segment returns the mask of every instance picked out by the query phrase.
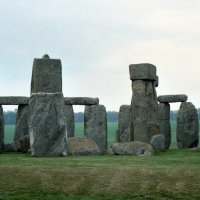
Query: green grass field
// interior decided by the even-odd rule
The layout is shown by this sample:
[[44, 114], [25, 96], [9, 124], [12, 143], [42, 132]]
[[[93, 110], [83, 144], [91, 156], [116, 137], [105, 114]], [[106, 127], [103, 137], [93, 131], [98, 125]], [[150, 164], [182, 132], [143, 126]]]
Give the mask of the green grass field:
[[[118, 123], [116, 122], [108, 122], [108, 148], [115, 140], [115, 132], [117, 129]], [[5, 125], [5, 143], [12, 142], [13, 140], [15, 125]], [[171, 146], [169, 147], [173, 148], [176, 148], [176, 121], [171, 121], [172, 139]], [[84, 123], [75, 123], [75, 136], [85, 137], [84, 136]]]

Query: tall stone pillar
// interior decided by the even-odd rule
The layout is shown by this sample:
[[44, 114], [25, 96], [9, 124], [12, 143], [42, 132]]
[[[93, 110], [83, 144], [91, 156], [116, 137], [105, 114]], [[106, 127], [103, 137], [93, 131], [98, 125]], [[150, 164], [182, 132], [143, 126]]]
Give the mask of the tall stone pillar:
[[177, 121], [177, 144], [178, 148], [193, 148], [198, 146], [199, 138], [199, 124], [197, 110], [194, 105], [190, 102], [182, 102], [180, 108], [179, 112], [178, 110]]
[[132, 79], [132, 98], [131, 103], [130, 126], [130, 134], [131, 140], [138, 141], [146, 143], [150, 143], [152, 137], [155, 135], [159, 134], [159, 125], [157, 119], [157, 100], [155, 90], [156, 72], [156, 68], [154, 65], [150, 64], [133, 64], [129, 66], [130, 76], [131, 81]]
[[74, 137], [75, 128], [74, 115], [73, 106], [71, 105], [66, 105], [65, 108], [66, 106], [66, 111], [67, 117], [66, 115], [67, 125], [67, 131], [68, 137]]
[[171, 133], [170, 116], [170, 104], [168, 103], [161, 103], [159, 104], [158, 105], [158, 120], [160, 127], [160, 134], [162, 134], [165, 138], [165, 149], [169, 149], [169, 147], [171, 143]]
[[84, 133], [85, 137], [91, 139], [98, 145], [101, 150], [103, 150], [107, 149], [107, 115], [105, 106], [101, 105], [93, 105], [91, 106], [85, 106], [84, 117]]
[[4, 143], [4, 123], [3, 108], [1, 104], [0, 106], [0, 153], [1, 155]]

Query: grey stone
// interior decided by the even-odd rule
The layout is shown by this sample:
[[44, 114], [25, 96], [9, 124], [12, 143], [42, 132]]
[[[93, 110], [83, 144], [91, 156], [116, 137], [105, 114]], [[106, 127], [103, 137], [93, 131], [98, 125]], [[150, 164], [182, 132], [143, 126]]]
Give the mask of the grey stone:
[[31, 154], [31, 149], [28, 149], [27, 154]]
[[130, 110], [131, 106], [129, 105], [121, 105], [120, 107], [118, 121], [118, 130], [119, 138], [119, 142], [129, 142], [130, 140], [129, 123], [130, 125]]
[[73, 106], [71, 105], [67, 105], [65, 106], [66, 108], [67, 117], [66, 115], [67, 125], [67, 133], [68, 137], [74, 137], [75, 128], [74, 115]]
[[158, 119], [161, 120], [170, 120], [170, 104], [168, 103], [161, 103], [159, 104], [158, 105]]
[[4, 119], [3, 112], [3, 108], [0, 104], [0, 153], [1, 155], [4, 143]]
[[47, 60], [46, 55], [44, 58], [40, 59], [34, 59], [32, 72], [31, 89], [31, 93], [44, 92], [51, 93], [58, 92], [62, 92], [62, 71], [61, 60], [59, 59], [52, 59], [48, 58]]
[[136, 81], [132, 81], [132, 97], [131, 104], [130, 125], [130, 141], [138, 141], [146, 143], [150, 143], [152, 137], [155, 135], [159, 134], [159, 124], [157, 120], [157, 104], [155, 95], [155, 89], [153, 81], [145, 80], [134, 80]]
[[1, 96], [0, 99], [0, 105], [28, 105], [29, 103], [29, 99], [30, 99], [29, 97], [15, 96]]
[[155, 83], [155, 87], [158, 87], [159, 85], [159, 78], [160, 77], [156, 76], [156, 79], [154, 83]]
[[44, 54], [42, 58], [45, 59], [50, 59], [49, 55], [47, 54], [45, 54], [45, 56]]
[[30, 113], [29, 118], [29, 126], [30, 140], [31, 150], [32, 156], [67, 156], [67, 138], [66, 115], [67, 117], [63, 94], [61, 93], [33, 93], [31, 96], [29, 106]]
[[104, 150], [107, 149], [107, 115], [105, 106], [101, 105], [94, 105], [90, 106], [85, 106], [84, 117], [84, 133], [87, 138], [94, 140], [95, 143], [99, 146], [100, 150]]
[[113, 151], [115, 154], [120, 155], [127, 155], [144, 156], [149, 156], [154, 154], [154, 151], [151, 145], [146, 143], [144, 143], [137, 141], [133, 141], [131, 142], [117, 143], [113, 143], [111, 147]]
[[146, 63], [141, 63], [143, 64], [133, 64], [129, 65], [130, 79], [133, 80], [150, 80], [155, 81], [157, 80], [156, 75], [156, 67], [154, 65]]
[[118, 143], [120, 142], [120, 137], [118, 129], [115, 131], [115, 142]]
[[82, 97], [65, 97], [65, 104], [68, 105], [97, 105], [99, 104], [99, 100], [98, 98]]
[[28, 135], [29, 135], [29, 126], [28, 122], [29, 114], [29, 106], [27, 105], [22, 105], [18, 106], [18, 108], [16, 122], [14, 137], [14, 141], [18, 141], [20, 144], [20, 140], [23, 136]]
[[161, 103], [166, 103], [181, 102], [186, 102], [188, 97], [186, 97], [188, 96], [184, 94], [181, 94], [177, 95], [166, 95], [158, 96], [158, 101]]
[[109, 155], [114, 155], [115, 154], [113, 150], [111, 149], [113, 148], [109, 148], [108, 150], [107, 148], [106, 154]]
[[24, 135], [26, 136], [21, 137], [20, 142], [20, 149], [23, 153], [27, 153], [30, 148], [30, 136], [28, 135]]
[[154, 136], [153, 136], [151, 140], [150, 145], [153, 147], [154, 151], [161, 152], [159, 151], [164, 151], [165, 149], [165, 137], [163, 135], [159, 134]]
[[4, 144], [3, 148], [3, 152], [19, 152], [20, 150], [20, 144], [16, 141], [15, 141], [8, 143]]
[[91, 139], [83, 138], [74, 137], [72, 138], [68, 138], [68, 151], [69, 155], [100, 155], [100, 150], [97, 144]]
[[185, 102], [181, 103], [181, 104], [179, 112], [178, 110], [177, 121], [177, 144], [178, 148], [194, 148], [198, 146], [199, 138], [199, 124], [197, 110], [194, 105], [190, 102]]

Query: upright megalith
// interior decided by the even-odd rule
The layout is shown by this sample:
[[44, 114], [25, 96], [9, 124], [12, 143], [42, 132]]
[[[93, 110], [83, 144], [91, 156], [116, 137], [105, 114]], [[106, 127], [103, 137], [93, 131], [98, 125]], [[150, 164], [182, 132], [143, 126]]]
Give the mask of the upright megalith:
[[165, 140], [165, 149], [169, 149], [171, 142], [171, 133], [170, 116], [170, 104], [168, 103], [161, 103], [159, 104], [158, 105], [158, 120], [160, 128], [160, 134], [162, 134], [164, 136]]
[[23, 136], [28, 135], [29, 135], [29, 126], [28, 122], [29, 112], [29, 106], [27, 105], [19, 105], [18, 107], [17, 114], [15, 130], [14, 137], [14, 141], [18, 141], [16, 142], [20, 143], [20, 140]]
[[84, 117], [84, 133], [85, 137], [91, 139], [98, 145], [101, 150], [103, 150], [107, 149], [107, 115], [105, 106], [101, 105], [93, 105], [91, 106], [85, 106]]
[[48, 55], [44, 55], [42, 59], [39, 58], [35, 59], [34, 59], [32, 72], [31, 89], [31, 93], [43, 92], [52, 93], [58, 92], [62, 92], [62, 71], [61, 60], [59, 59], [50, 59]]
[[75, 128], [74, 115], [73, 106], [71, 105], [65, 105], [66, 109], [66, 114], [67, 114], [66, 118], [67, 124], [67, 131], [68, 137], [74, 137]]
[[29, 104], [30, 107], [29, 123], [30, 143], [32, 156], [67, 156], [67, 128], [66, 123], [67, 125], [66, 118], [67, 114], [63, 94], [61, 93], [32, 93]]
[[178, 148], [193, 148], [198, 146], [199, 138], [199, 124], [197, 110], [194, 105], [190, 102], [182, 102], [177, 116], [177, 144]]
[[117, 142], [129, 142], [130, 140], [129, 123], [130, 125], [130, 105], [121, 105], [120, 107], [118, 121], [118, 129], [116, 134], [120, 134], [116, 137], [120, 138], [118, 139], [119, 141]]
[[130, 134], [131, 140], [143, 142], [150, 143], [152, 136], [159, 134], [159, 125], [157, 119], [157, 99], [155, 91], [155, 81], [157, 80], [156, 73], [156, 67], [151, 64], [133, 64], [129, 66], [130, 76], [131, 81], [132, 79], [132, 94], [130, 120]]
[[4, 122], [3, 109], [1, 105], [0, 106], [0, 153], [1, 155], [4, 143]]

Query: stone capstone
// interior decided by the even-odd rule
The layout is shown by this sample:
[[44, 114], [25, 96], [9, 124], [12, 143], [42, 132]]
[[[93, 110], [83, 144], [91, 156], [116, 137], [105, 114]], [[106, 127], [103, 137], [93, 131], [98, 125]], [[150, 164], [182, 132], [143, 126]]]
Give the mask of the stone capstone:
[[0, 153], [1, 155], [4, 143], [4, 117], [3, 112], [3, 108], [0, 104]]
[[164, 151], [165, 149], [165, 137], [163, 135], [159, 134], [154, 136], [153, 136], [151, 140], [150, 145], [153, 147], [154, 151], [161, 152], [159, 151]]
[[83, 138], [74, 137], [72, 138], [68, 138], [68, 151], [69, 155], [100, 155], [100, 150], [97, 144], [91, 139]]
[[81, 97], [65, 97], [65, 104], [68, 105], [98, 105], [99, 103], [99, 99], [97, 98]]
[[74, 115], [73, 106], [71, 105], [65, 105], [66, 109], [66, 114], [67, 114], [66, 118], [67, 122], [67, 133], [68, 137], [74, 137], [75, 128]]
[[29, 97], [15, 96], [1, 96], [0, 99], [0, 105], [28, 105], [29, 103], [29, 99], [30, 99]]
[[20, 149], [23, 153], [27, 153], [30, 148], [30, 136], [28, 135], [24, 135], [26, 136], [21, 137], [20, 142]]
[[85, 137], [91, 139], [99, 146], [100, 150], [104, 150], [107, 149], [107, 115], [105, 106], [101, 105], [93, 105], [91, 106], [85, 106], [84, 117], [84, 133]]
[[198, 146], [199, 138], [199, 124], [197, 110], [194, 105], [190, 102], [182, 102], [177, 116], [177, 144], [178, 148], [194, 148]]
[[158, 101], [161, 103], [166, 103], [181, 102], [186, 102], [188, 97], [186, 96], [188, 95], [182, 94], [178, 95], [166, 95], [158, 96]]
[[130, 140], [129, 123], [130, 125], [130, 110], [131, 106], [129, 105], [121, 105], [120, 107], [118, 121], [118, 130], [119, 138], [119, 142], [129, 142]]
[[144, 156], [150, 156], [154, 154], [154, 151], [151, 145], [146, 143], [144, 143], [137, 141], [133, 141], [131, 142], [117, 143], [113, 143], [111, 147], [114, 153], [118, 155], [127, 155]]
[[155, 81], [157, 80], [156, 73], [156, 67], [154, 65], [146, 63], [142, 64], [133, 64], [129, 65], [130, 79], [133, 80], [150, 80]]
[[20, 150], [20, 144], [16, 141], [15, 141], [8, 143], [4, 144], [3, 148], [3, 152], [19, 152]]
[[62, 93], [32, 93], [29, 104], [29, 123], [30, 143], [32, 156], [40, 156], [38, 157], [47, 156], [67, 156], [67, 128], [66, 123], [67, 125], [66, 118], [67, 114], [63, 95]]
[[160, 134], [162, 134], [165, 138], [165, 149], [169, 149], [171, 142], [171, 132], [170, 115], [170, 104], [168, 103], [162, 103], [158, 104], [158, 120], [160, 128]]
[[58, 92], [62, 92], [62, 71], [61, 60], [59, 59], [55, 59], [45, 58], [48, 56], [44, 56], [44, 58], [40, 59], [34, 59], [32, 71], [31, 88], [31, 93], [43, 92], [52, 93]]
[[14, 141], [16, 141], [20, 143], [20, 140], [23, 136], [28, 135], [29, 135], [29, 126], [28, 122], [29, 114], [29, 106], [27, 105], [19, 105], [18, 108], [17, 112], [16, 123], [14, 137]]

